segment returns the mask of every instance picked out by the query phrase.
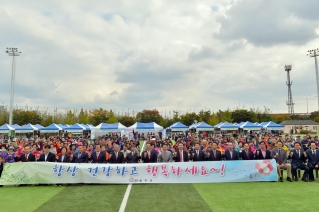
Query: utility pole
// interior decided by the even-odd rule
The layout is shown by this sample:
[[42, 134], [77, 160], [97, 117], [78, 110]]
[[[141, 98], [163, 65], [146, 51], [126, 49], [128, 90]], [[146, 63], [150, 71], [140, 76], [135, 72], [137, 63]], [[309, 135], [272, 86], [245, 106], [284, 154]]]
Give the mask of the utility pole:
[[13, 107], [14, 95], [15, 81], [16, 61], [16, 56], [18, 56], [22, 53], [18, 51], [18, 48], [14, 48], [10, 47], [11, 48], [7, 48], [6, 52], [8, 55], [13, 57], [12, 64], [12, 68], [11, 85], [10, 103], [9, 114], [9, 125], [12, 125], [13, 115]]
[[319, 75], [318, 66], [317, 57], [319, 54], [319, 50], [318, 48], [316, 49], [308, 50], [308, 52], [307, 56], [312, 57], [316, 58], [315, 59], [315, 69], [316, 75], [317, 91], [318, 107], [318, 111], [319, 109]]
[[294, 115], [294, 104], [293, 102], [291, 89], [292, 81], [290, 81], [290, 72], [292, 68], [292, 65], [285, 65], [285, 68], [284, 66], [286, 73], [287, 71], [287, 81], [286, 83], [288, 87], [288, 101], [286, 103], [288, 107], [288, 113], [292, 115], [293, 113]]

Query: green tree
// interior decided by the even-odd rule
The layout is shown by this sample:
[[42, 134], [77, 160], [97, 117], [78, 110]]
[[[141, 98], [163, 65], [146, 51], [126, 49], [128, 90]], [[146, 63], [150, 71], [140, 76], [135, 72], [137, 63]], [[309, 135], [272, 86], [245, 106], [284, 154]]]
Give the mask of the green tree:
[[212, 126], [214, 126], [218, 124], [219, 122], [220, 124], [220, 122], [216, 114], [214, 113], [212, 113], [210, 117], [208, 122], [206, 122]]
[[88, 124], [88, 118], [89, 120], [88, 116], [88, 112], [82, 108], [80, 111], [80, 112], [78, 116], [78, 123]]
[[246, 122], [247, 121], [252, 122], [251, 112], [245, 109], [238, 109], [231, 112], [233, 121], [238, 123], [242, 122]]
[[189, 126], [193, 124], [195, 120], [198, 121], [199, 121], [199, 119], [200, 117], [194, 112], [190, 113], [187, 113], [181, 116], [181, 123], [182, 123], [187, 126]]
[[136, 121], [137, 120], [133, 117], [129, 116], [123, 116], [119, 118], [120, 123], [127, 127], [129, 127], [133, 125]]
[[157, 124], [162, 123], [160, 122], [164, 119], [163, 118], [156, 109], [154, 110], [143, 110], [143, 111], [138, 113], [136, 116], [137, 121], [140, 122], [145, 123], [152, 122], [156, 122]]
[[40, 112], [34, 110], [28, 111], [19, 109], [17, 110], [13, 110], [13, 123], [20, 125], [28, 124], [29, 123], [33, 124], [37, 124], [41, 123], [42, 119]]
[[70, 110], [68, 110], [66, 115], [65, 122], [64, 120], [65, 124], [72, 125], [76, 123], [77, 122], [77, 118], [75, 114], [75, 113]]
[[109, 124], [114, 123], [118, 123], [119, 122], [115, 115], [115, 113], [111, 110], [110, 110], [107, 123], [111, 123]]
[[97, 109], [95, 109], [90, 111], [89, 114], [89, 123], [93, 124], [94, 126], [98, 125], [103, 122], [105, 123], [109, 122], [108, 121], [109, 112], [108, 111], [101, 108]]

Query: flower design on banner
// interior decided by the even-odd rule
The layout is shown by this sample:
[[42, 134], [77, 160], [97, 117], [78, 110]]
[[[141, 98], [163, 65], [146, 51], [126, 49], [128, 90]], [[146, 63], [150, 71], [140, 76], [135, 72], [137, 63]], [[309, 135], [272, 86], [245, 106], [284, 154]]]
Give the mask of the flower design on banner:
[[271, 161], [269, 160], [265, 160], [263, 161], [258, 161], [255, 166], [255, 167], [258, 171], [260, 174], [268, 176], [269, 174], [270, 176], [271, 171], [274, 169], [272, 165], [271, 166]]

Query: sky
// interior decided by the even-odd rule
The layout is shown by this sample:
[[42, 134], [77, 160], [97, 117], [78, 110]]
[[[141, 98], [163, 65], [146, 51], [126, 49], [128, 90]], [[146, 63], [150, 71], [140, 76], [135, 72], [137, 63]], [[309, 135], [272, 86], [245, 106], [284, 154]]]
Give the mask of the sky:
[[287, 113], [288, 88], [286, 84], [287, 76], [283, 66], [291, 64], [292, 93], [296, 113], [307, 113], [307, 99], [309, 112], [318, 110], [317, 90], [314, 58], [307, 57], [307, 51], [319, 47], [319, 1], [315, 0], [302, 1], [296, 0], [247, 0], [243, 1], [231, 0], [177, 0], [91, 1], [10, 1], [0, 0], [0, 77], [0, 103], [7, 106], [10, 101], [10, 91], [12, 60], [5, 52], [7, 47], [17, 47], [22, 52], [16, 61], [16, 75], [14, 104], [18, 106], [64, 108], [81, 108], [88, 109], [101, 108], [117, 110], [130, 110], [157, 109], [162, 112], [176, 110], [182, 113], [209, 109], [213, 111], [240, 108], [250, 109], [267, 107], [274, 113]]

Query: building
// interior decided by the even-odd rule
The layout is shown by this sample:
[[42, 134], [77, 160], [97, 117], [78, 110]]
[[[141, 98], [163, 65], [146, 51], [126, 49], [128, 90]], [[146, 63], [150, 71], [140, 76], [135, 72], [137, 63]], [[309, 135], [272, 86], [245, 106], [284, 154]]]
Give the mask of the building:
[[306, 130], [315, 132], [319, 132], [319, 123], [315, 122], [311, 120], [287, 120], [280, 123], [282, 125], [284, 125], [284, 133], [287, 134], [291, 133], [292, 131], [290, 130], [293, 130], [293, 133], [299, 133], [301, 129], [302, 130]]

